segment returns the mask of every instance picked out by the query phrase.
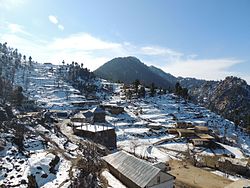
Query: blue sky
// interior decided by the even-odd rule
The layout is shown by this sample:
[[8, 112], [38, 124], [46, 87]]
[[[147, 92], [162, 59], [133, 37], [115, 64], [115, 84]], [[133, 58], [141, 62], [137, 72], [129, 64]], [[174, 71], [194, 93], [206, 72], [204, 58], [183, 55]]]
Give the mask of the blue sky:
[[112, 0], [76, 0], [72, 1], [66, 0], [0, 0], [0, 42], [8, 42], [9, 46], [18, 48], [21, 53], [32, 56], [34, 60], [41, 62], [51, 62], [57, 64], [64, 60], [68, 62], [76, 61], [93, 70], [114, 57], [131, 55], [137, 57], [143, 62], [149, 65], [155, 65], [176, 76], [194, 77], [219, 80], [228, 75], [240, 76], [250, 82], [250, 1], [244, 0], [206, 0], [202, 1], [196, 0], [128, 0], [124, 1]]

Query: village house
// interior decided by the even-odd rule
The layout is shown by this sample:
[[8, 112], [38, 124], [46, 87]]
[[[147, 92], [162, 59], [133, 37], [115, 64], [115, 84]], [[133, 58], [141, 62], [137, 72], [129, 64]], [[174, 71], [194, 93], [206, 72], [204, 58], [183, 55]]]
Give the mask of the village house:
[[51, 112], [55, 117], [60, 118], [67, 118], [69, 116], [69, 112], [68, 111], [60, 110], [51, 110]]
[[192, 128], [195, 126], [190, 122], [186, 122], [178, 121], [176, 125], [176, 128], [183, 129], [188, 128]]
[[98, 105], [100, 102], [96, 100], [89, 100], [87, 101], [75, 101], [71, 102], [71, 106], [72, 105], [77, 108], [80, 109], [78, 108], [82, 109], [86, 109], [90, 107], [91, 106]]
[[105, 112], [102, 108], [98, 107], [96, 107], [91, 110], [83, 111], [81, 111], [73, 116], [71, 119], [71, 123], [72, 121], [74, 125], [74, 122], [81, 123], [91, 123], [89, 124], [98, 123], [104, 123], [105, 121], [105, 117], [106, 113]]
[[208, 134], [196, 133], [196, 136], [201, 139], [214, 140], [214, 137]]
[[207, 139], [197, 138], [193, 138], [195, 139], [191, 139], [191, 143], [192, 142], [194, 146], [201, 146], [205, 147], [209, 146], [210, 142], [211, 141]]
[[196, 133], [209, 133], [209, 128], [206, 126], [195, 126], [194, 128]]
[[86, 123], [80, 126], [74, 126], [73, 129], [74, 134], [91, 140], [108, 148], [109, 149], [116, 149], [117, 147], [117, 140], [115, 131], [114, 127], [111, 126], [103, 123], [91, 124]]
[[191, 137], [195, 136], [195, 131], [192, 129], [176, 129], [170, 128], [172, 129], [167, 129], [167, 132], [170, 134], [177, 134], [181, 135], [178, 137]]
[[158, 168], [143, 160], [139, 159], [132, 155], [124, 151], [120, 151], [115, 153], [114, 153], [107, 156], [103, 157], [104, 160], [107, 164], [107, 166], [111, 173], [125, 185], [130, 188], [171, 188], [175, 185], [174, 184], [175, 177], [168, 173], [164, 172], [159, 168]]
[[104, 104], [99, 106], [102, 108], [104, 108], [104, 109], [112, 114], [119, 114], [124, 112], [124, 108], [120, 106], [108, 104]]
[[104, 146], [105, 146], [110, 149], [115, 149], [117, 146], [116, 139], [116, 135], [114, 127], [109, 124], [105, 121], [105, 112], [102, 108], [98, 107], [96, 107], [91, 110], [83, 111], [81, 111], [73, 116], [71, 119], [71, 121], [73, 125], [73, 130], [74, 134], [79, 136], [84, 137]]
[[76, 123], [93, 123], [93, 113], [90, 111], [80, 111], [80, 112], [76, 114], [72, 117], [71, 116], [71, 121], [73, 124]]
[[[214, 139], [214, 137], [210, 136], [212, 135], [200, 133], [196, 133], [196, 137], [191, 139], [191, 144], [192, 142], [194, 146], [210, 147], [210, 146], [212, 147]], [[202, 132], [201, 130], [200, 132]]]

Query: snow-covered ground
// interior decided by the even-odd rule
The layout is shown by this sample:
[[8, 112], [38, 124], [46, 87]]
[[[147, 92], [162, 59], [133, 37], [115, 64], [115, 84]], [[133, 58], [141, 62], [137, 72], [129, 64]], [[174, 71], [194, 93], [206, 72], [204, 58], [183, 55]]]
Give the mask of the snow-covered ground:
[[[171, 154], [176, 153], [176, 155], [181, 156], [178, 152], [174, 152], [173, 150], [185, 152], [193, 147], [190, 143], [188, 148], [186, 141], [183, 144], [182, 140], [172, 141], [173, 135], [166, 133], [166, 129], [174, 127], [177, 121], [173, 118], [173, 114], [179, 120], [189, 122], [195, 125], [203, 125], [207, 126], [211, 129], [217, 131], [221, 136], [225, 136], [232, 139], [235, 139], [235, 144], [231, 146], [224, 144], [220, 144], [225, 148], [222, 150], [209, 151], [207, 152], [203, 151], [203, 154], [208, 155], [221, 154], [225, 153], [226, 154], [232, 153], [238, 158], [244, 158], [245, 156], [250, 154], [250, 137], [245, 133], [235, 129], [235, 124], [213, 113], [205, 108], [180, 100], [177, 100], [173, 94], [169, 94], [158, 97], [147, 97], [144, 99], [140, 99], [128, 102], [122, 100], [126, 113], [116, 116], [109, 116], [105, 119], [115, 126], [118, 139], [118, 145], [119, 147], [131, 152], [138, 151], [137, 155], [148, 155], [148, 153], [142, 152], [138, 148], [150, 147], [158, 141], [165, 139], [169, 139], [167, 143], [152, 147], [156, 149], [160, 147], [162, 152], [163, 147], [167, 150], [171, 149]], [[117, 96], [110, 102], [117, 103], [122, 101]], [[157, 158], [157, 155], [150, 154], [152, 158]]]
[[37, 183], [39, 187], [58, 187], [63, 181], [67, 180], [69, 176], [68, 172], [72, 162], [66, 160], [61, 156], [59, 155], [60, 160], [55, 167], [56, 172], [51, 174], [50, 169], [50, 163], [56, 156], [49, 151], [43, 143], [45, 141], [40, 137], [26, 138], [24, 142], [24, 147], [25, 149], [24, 154], [21, 154], [16, 146], [11, 143], [11, 139], [12, 135], [1, 135], [7, 139], [7, 145], [4, 150], [0, 152], [0, 164], [1, 168], [0, 175], [0, 185], [3, 184], [7, 186], [25, 187], [27, 186], [28, 178], [27, 180], [28, 175], [34, 175], [36, 179]]
[[75, 89], [69, 84], [62, 80], [58, 75], [55, 69], [59, 67], [54, 65], [34, 64], [35, 68], [27, 71], [22, 70], [22, 69], [18, 71], [15, 80], [16, 85], [21, 85], [24, 89], [24, 91], [29, 98], [35, 100], [37, 104], [45, 109], [54, 110], [67, 110], [74, 109], [72, 102], [82, 101], [86, 100], [85, 96], [79, 94], [80, 92], [76, 89]]
[[[199, 106], [179, 99], [173, 94], [169, 94], [153, 97], [147, 97], [143, 99], [135, 99], [131, 101], [123, 100], [120, 95], [121, 91], [121, 84], [116, 84], [101, 80], [97, 84], [112, 85], [114, 91], [111, 99], [107, 98], [102, 103], [119, 105], [124, 107], [125, 112], [118, 115], [113, 115], [107, 112], [106, 121], [115, 128], [117, 136], [117, 147], [132, 153], [141, 158], [154, 162], [160, 161], [164, 162], [173, 159], [183, 159], [190, 150], [195, 151], [202, 155], [209, 155], [234, 154], [236, 158], [243, 159], [250, 155], [250, 137], [245, 133], [237, 129], [233, 123], [210, 111], [205, 108]], [[39, 136], [35, 138], [27, 138], [25, 141], [26, 149], [31, 155], [27, 157], [22, 155], [17, 152], [17, 147], [9, 141], [4, 151], [0, 151], [0, 163], [3, 168], [0, 172], [0, 185], [4, 184], [8, 186], [18, 185], [27, 180], [27, 175], [34, 174], [40, 187], [59, 187], [59, 185], [67, 185], [68, 173], [71, 166], [71, 162], [60, 156], [60, 161], [56, 167], [58, 172], [55, 174], [48, 172], [49, 164], [55, 156], [49, 149], [54, 148], [50, 144], [48, 149], [43, 145], [44, 139]], [[37, 64], [34, 70], [30, 70], [28, 76], [24, 76], [22, 70], [17, 73], [16, 79], [15, 83], [21, 85], [25, 88], [23, 76], [27, 80], [28, 88], [25, 92], [32, 99], [36, 100], [38, 105], [46, 109], [55, 110], [70, 110], [74, 109], [72, 102], [79, 101], [87, 101], [86, 97], [82, 95], [69, 84], [58, 78], [55, 70], [56, 66], [50, 66]], [[184, 138], [180, 138], [176, 139], [176, 135], [167, 133], [167, 128], [174, 128], [177, 120], [185, 121], [197, 125], [204, 125], [215, 131], [221, 136], [225, 136], [234, 141], [234, 144], [230, 145], [218, 143], [225, 149], [220, 149], [212, 150], [200, 147], [195, 147]], [[59, 136], [54, 132], [38, 124], [35, 128], [30, 129], [46, 135], [57, 145], [57, 149], [66, 150], [69, 156], [76, 154], [77, 145], [67, 141], [63, 136]], [[107, 172], [102, 173], [108, 180], [110, 187], [124, 187], [113, 177]], [[85, 128], [96, 130], [103, 127], [95, 126]], [[97, 93], [97, 97], [103, 95], [102, 93]], [[19, 186], [24, 188], [26, 183]], [[166, 141], [159, 144], [159, 141]], [[70, 133], [70, 127], [66, 127], [68, 128]]]
[[108, 183], [108, 188], [126, 188], [126, 186], [125, 186], [110, 173], [109, 171], [105, 170], [102, 172], [102, 176], [103, 176], [107, 179]]

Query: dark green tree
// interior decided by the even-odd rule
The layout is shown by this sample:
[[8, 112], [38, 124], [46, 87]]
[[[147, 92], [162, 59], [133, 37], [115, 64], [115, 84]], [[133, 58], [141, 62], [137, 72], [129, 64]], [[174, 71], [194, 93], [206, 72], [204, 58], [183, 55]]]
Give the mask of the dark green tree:
[[17, 106], [21, 106], [24, 98], [24, 96], [22, 92], [23, 92], [23, 88], [20, 86], [19, 86], [13, 90], [12, 98], [13, 104]]
[[126, 91], [126, 95], [125, 93], [127, 99], [132, 99], [132, 91], [130, 89]]
[[156, 88], [154, 83], [152, 83], [150, 87], [150, 96], [153, 97], [154, 96], [156, 92]]
[[175, 93], [178, 95], [180, 95], [182, 87], [181, 87], [179, 82], [177, 82], [175, 86]]
[[138, 94], [139, 97], [145, 97], [146, 94], [145, 87], [141, 86], [139, 89]]
[[32, 61], [32, 57], [30, 55], [29, 57], [29, 66], [31, 66]]
[[166, 94], [167, 92], [166, 88], [163, 89], [163, 94]]
[[138, 93], [138, 90], [140, 83], [139, 79], [136, 79], [133, 83], [135, 91], [135, 93]]

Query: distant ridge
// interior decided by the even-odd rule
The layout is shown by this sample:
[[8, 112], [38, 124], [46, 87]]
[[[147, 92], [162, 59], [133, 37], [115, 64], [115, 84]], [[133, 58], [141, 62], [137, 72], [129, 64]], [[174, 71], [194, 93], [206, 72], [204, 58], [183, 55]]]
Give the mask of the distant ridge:
[[121, 57], [115, 58], [110, 61], [109, 61], [100, 67], [96, 70], [94, 72], [95, 75], [104, 79], [115, 81], [121, 81], [125, 83], [129, 84], [133, 82], [137, 79], [139, 79], [141, 83], [142, 83], [147, 86], [148, 86], [153, 83], [158, 87], [167, 88], [165, 89], [173, 88], [174, 84], [163, 78], [159, 75], [158, 74], [153, 72], [148, 66], [143, 63], [138, 59], [134, 57], [128, 56], [130, 57]]

